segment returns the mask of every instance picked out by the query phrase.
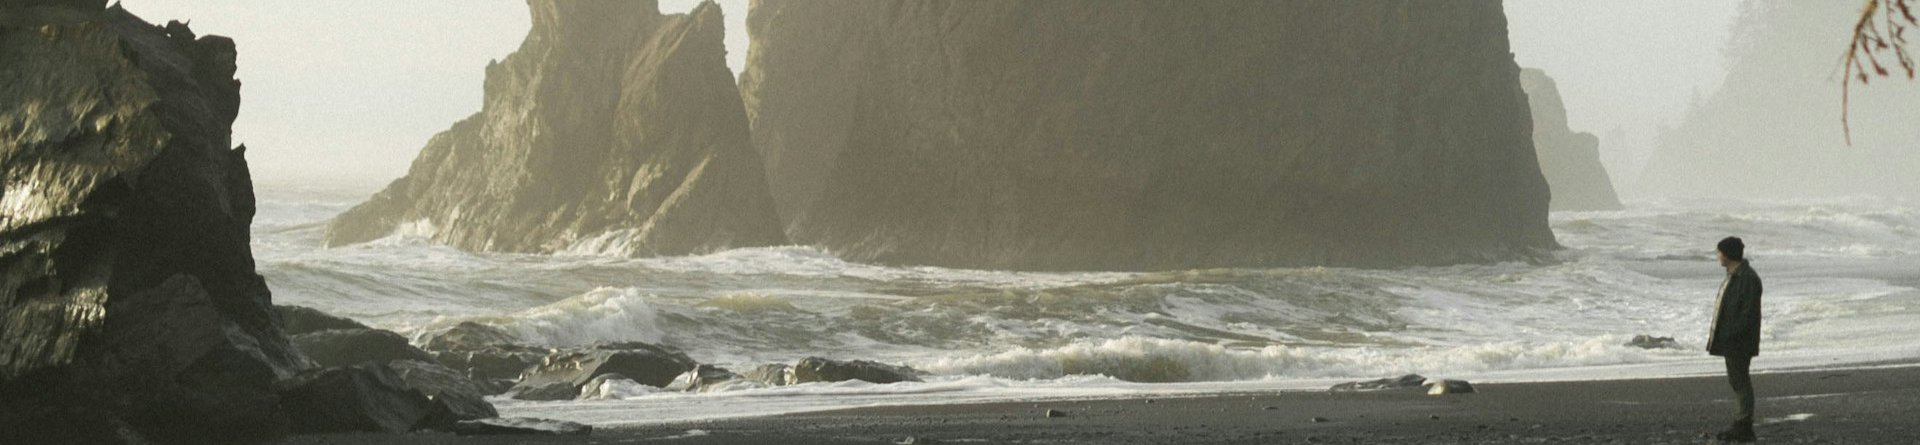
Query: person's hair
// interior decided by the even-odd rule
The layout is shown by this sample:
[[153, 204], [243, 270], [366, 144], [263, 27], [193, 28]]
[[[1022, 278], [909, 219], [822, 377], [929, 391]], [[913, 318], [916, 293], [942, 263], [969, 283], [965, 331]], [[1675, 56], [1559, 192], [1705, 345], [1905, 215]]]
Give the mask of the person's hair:
[[1739, 238], [1730, 236], [1720, 241], [1717, 246], [1718, 251], [1722, 253], [1731, 260], [1738, 261], [1744, 261], [1744, 246], [1743, 241]]

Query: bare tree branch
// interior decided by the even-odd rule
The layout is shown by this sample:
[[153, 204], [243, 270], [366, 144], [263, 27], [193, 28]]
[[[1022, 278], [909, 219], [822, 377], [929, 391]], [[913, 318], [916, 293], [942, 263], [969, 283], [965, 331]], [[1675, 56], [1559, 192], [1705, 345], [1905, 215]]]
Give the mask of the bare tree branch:
[[1866, 85], [1872, 77], [1888, 77], [1892, 74], [1881, 62], [1881, 57], [1890, 57], [1897, 62], [1910, 81], [1915, 77], [1915, 62], [1907, 50], [1904, 33], [1909, 29], [1920, 25], [1920, 20], [1916, 20], [1911, 7], [1912, 0], [1867, 0], [1853, 31], [1853, 37], [1843, 60], [1842, 121], [1847, 143], [1851, 146], [1851, 135], [1849, 119], [1850, 86], [1856, 81]]

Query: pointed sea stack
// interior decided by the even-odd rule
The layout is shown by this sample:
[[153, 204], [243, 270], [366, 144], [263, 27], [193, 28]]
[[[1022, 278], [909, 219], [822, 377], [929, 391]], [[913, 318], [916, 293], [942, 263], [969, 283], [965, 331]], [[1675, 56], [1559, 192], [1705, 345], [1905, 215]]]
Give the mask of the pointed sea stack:
[[273, 383], [309, 365], [291, 345], [273, 315], [268, 287], [255, 270], [248, 237], [256, 206], [244, 149], [231, 146], [230, 127], [241, 107], [234, 41], [220, 36], [197, 37], [185, 24], [152, 25], [102, 0], [0, 0], [0, 444], [112, 443], [244, 443], [269, 441], [287, 431]]
[[381, 238], [404, 226], [426, 230], [433, 240], [471, 251], [542, 253], [565, 251], [608, 252], [638, 256], [700, 253], [734, 247], [786, 244], [766, 186], [762, 164], [752, 148], [744, 107], [725, 61], [721, 10], [710, 1], [683, 15], [662, 15], [653, 0], [530, 0], [533, 27], [522, 46], [504, 61], [487, 67], [483, 110], [431, 139], [406, 175], [369, 200], [337, 217], [328, 228], [326, 245], [339, 246]]
[[1144, 0], [755, 0], [748, 20], [753, 44], [741, 86], [788, 235], [801, 244], [819, 244], [850, 260], [976, 268], [1036, 270], [1141, 270], [1315, 265], [1385, 267], [1526, 259], [1558, 247], [1547, 224], [1548, 189], [1534, 152], [1528, 111], [1499, 1], [1310, 1], [1256, 2]]
[[1533, 121], [1533, 137], [1541, 169], [1550, 186], [1552, 196], [1550, 209], [1557, 211], [1592, 211], [1617, 210], [1622, 208], [1610, 178], [1599, 156], [1599, 139], [1591, 133], [1575, 132], [1569, 127], [1566, 108], [1553, 80], [1543, 70], [1528, 68], [1521, 72], [1521, 84], [1528, 97]]

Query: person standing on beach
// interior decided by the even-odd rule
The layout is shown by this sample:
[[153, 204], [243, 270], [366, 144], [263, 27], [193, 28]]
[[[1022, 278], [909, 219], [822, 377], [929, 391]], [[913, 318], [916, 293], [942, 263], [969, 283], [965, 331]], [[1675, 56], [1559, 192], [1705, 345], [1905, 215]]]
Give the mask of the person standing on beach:
[[1736, 420], [1732, 426], [1715, 436], [1719, 440], [1750, 443], [1756, 439], [1753, 429], [1755, 399], [1749, 372], [1752, 358], [1758, 355], [1761, 324], [1762, 281], [1745, 258], [1743, 241], [1737, 237], [1728, 237], [1717, 243], [1718, 259], [1727, 272], [1716, 301], [1716, 310], [1706, 350], [1712, 355], [1724, 358], [1729, 382], [1734, 392], [1738, 408]]

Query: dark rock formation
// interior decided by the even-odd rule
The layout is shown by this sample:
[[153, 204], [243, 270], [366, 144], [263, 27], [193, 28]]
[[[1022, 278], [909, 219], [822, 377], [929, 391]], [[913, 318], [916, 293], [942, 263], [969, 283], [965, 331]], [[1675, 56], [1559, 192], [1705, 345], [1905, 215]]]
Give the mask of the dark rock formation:
[[1367, 391], [1420, 388], [1428, 380], [1419, 374], [1408, 374], [1397, 378], [1385, 378], [1368, 381], [1360, 381], [1337, 384], [1331, 387], [1329, 391]]
[[695, 362], [683, 353], [643, 343], [619, 343], [599, 346], [592, 349], [559, 351], [549, 355], [537, 366], [527, 370], [509, 394], [514, 398], [529, 400], [549, 400], [571, 390], [570, 399], [578, 396], [581, 388], [593, 378], [602, 374], [617, 373], [649, 386], [663, 387], [695, 366]]
[[428, 426], [426, 422], [440, 407], [421, 392], [407, 385], [400, 375], [384, 364], [369, 363], [353, 366], [326, 368], [307, 372], [282, 382], [283, 408], [293, 423], [294, 431], [302, 433], [364, 432], [401, 433]]
[[458, 422], [451, 431], [459, 435], [590, 435], [592, 426], [572, 422], [546, 419], [528, 418], [496, 418]]
[[1469, 382], [1463, 380], [1443, 379], [1430, 382], [1425, 385], [1428, 389], [1427, 394], [1432, 395], [1467, 394], [1476, 392], [1474, 388]]
[[490, 347], [515, 345], [520, 339], [498, 327], [469, 321], [462, 322], [451, 328], [428, 337], [425, 343], [425, 349], [435, 351], [476, 351]]
[[339, 216], [329, 227], [326, 244], [338, 246], [384, 237], [402, 225], [424, 220], [434, 240], [469, 250], [542, 253], [573, 249], [639, 255], [666, 255], [699, 253], [733, 247], [786, 244], [771, 202], [760, 161], [752, 147], [744, 108], [724, 58], [721, 10], [710, 2], [685, 15], [662, 16], [653, 0], [540, 0], [530, 2], [534, 26], [520, 49], [503, 62], [488, 66], [483, 110], [431, 139], [407, 174], [370, 200]]
[[789, 384], [816, 382], [837, 382], [851, 380], [859, 380], [880, 384], [921, 381], [913, 369], [902, 366], [889, 365], [865, 360], [839, 361], [815, 357], [800, 359], [791, 369]]
[[0, 443], [106, 443], [121, 442], [206, 443], [268, 440], [285, 432], [288, 421], [277, 412], [273, 383], [310, 365], [291, 346], [272, 314], [269, 289], [255, 271], [247, 232], [256, 207], [243, 149], [231, 146], [230, 129], [240, 103], [233, 41], [219, 36], [198, 37], [183, 23], [155, 26], [101, 0], [0, 0]]
[[433, 356], [409, 344], [406, 338], [394, 332], [375, 329], [339, 329], [296, 335], [292, 337], [293, 344], [320, 366], [345, 366], [366, 363], [383, 363], [396, 360], [436, 361]]
[[372, 329], [367, 326], [351, 319], [336, 316], [308, 307], [284, 305], [275, 305], [273, 308], [287, 335], [297, 335], [328, 330], [343, 329]]
[[507, 345], [509, 346], [493, 346], [471, 351], [435, 351], [430, 354], [443, 365], [466, 374], [469, 378], [487, 385], [490, 389], [488, 394], [498, 394], [511, 387], [522, 374], [542, 361], [551, 351], [541, 348]]
[[749, 16], [753, 45], [741, 85], [776, 199], [794, 242], [824, 246], [851, 260], [999, 269], [1145, 270], [1235, 266], [1329, 265], [1369, 267], [1523, 259], [1557, 246], [1547, 225], [1548, 190], [1533, 151], [1528, 117], [1499, 2], [1344, 1], [1200, 2], [1097, 0], [927, 2], [910, 0], [757, 0]]
[[1681, 349], [1675, 337], [1658, 337], [1647, 335], [1637, 335], [1629, 341], [1626, 346], [1636, 347], [1646, 349]]
[[1522, 70], [1520, 77], [1521, 86], [1528, 96], [1533, 122], [1533, 139], [1541, 169], [1551, 188], [1551, 210], [1583, 211], [1618, 210], [1621, 206], [1610, 178], [1599, 157], [1599, 139], [1591, 133], [1576, 132], [1569, 127], [1566, 108], [1554, 81], [1542, 70], [1529, 68]]
[[493, 394], [488, 386], [471, 380], [460, 372], [435, 363], [415, 360], [400, 360], [387, 363], [387, 367], [393, 370], [407, 386], [419, 391], [438, 405], [423, 422], [441, 430], [457, 421], [498, 417], [498, 412], [492, 404], [484, 400], [485, 395]]

